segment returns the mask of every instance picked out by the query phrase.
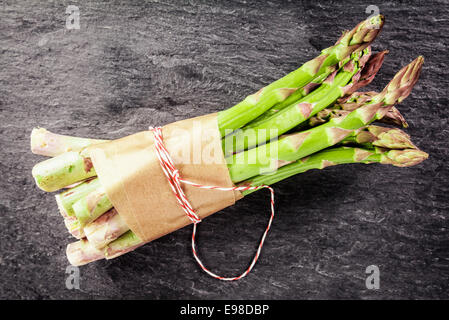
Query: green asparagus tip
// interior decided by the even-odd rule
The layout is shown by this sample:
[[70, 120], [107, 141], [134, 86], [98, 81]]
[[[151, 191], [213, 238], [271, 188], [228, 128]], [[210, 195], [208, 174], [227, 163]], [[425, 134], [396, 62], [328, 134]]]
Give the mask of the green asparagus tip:
[[373, 17], [367, 19], [359, 23], [349, 34], [351, 36], [350, 45], [365, 43], [369, 43], [373, 41], [376, 37], [382, 28], [386, 17], [380, 14]]
[[410, 94], [412, 89], [418, 80], [422, 67], [424, 60], [423, 56], [420, 56], [403, 68], [398, 72], [385, 88], [380, 95], [377, 96], [376, 99], [380, 98], [384, 98], [385, 103], [392, 105], [400, 102], [404, 100]]
[[390, 149], [417, 149], [410, 139], [410, 136], [401, 130], [399, 129], [386, 128], [378, 126], [372, 126], [367, 127], [369, 132], [376, 136], [377, 140], [373, 142], [373, 145]]
[[382, 121], [383, 122], [391, 124], [400, 126], [404, 128], [408, 128], [409, 125], [403, 115], [401, 114], [397, 108], [393, 107], [387, 112], [387, 113], [383, 119], [381, 119]]
[[407, 167], [416, 165], [427, 159], [429, 156], [427, 153], [417, 149], [407, 149], [403, 150], [393, 150], [389, 151], [385, 154], [385, 158], [381, 161], [382, 163], [391, 164], [395, 166], [402, 167]]
[[[410, 139], [410, 136], [401, 130], [396, 128], [389, 128], [375, 125], [371, 125], [356, 133], [354, 141], [359, 144], [371, 144], [371, 147], [378, 147], [390, 149], [417, 149]], [[350, 143], [351, 139], [348, 140]]]

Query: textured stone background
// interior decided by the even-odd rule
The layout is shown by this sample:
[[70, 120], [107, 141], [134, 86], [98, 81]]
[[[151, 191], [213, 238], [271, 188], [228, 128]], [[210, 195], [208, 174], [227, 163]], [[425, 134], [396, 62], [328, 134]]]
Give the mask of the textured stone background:
[[[33, 126], [41, 126], [58, 133], [105, 138], [116, 138], [157, 125], [221, 110], [299, 66], [335, 41], [341, 33], [369, 15], [364, 12], [370, 1], [295, 2], [215, 1], [111, 1], [8, 1], [0, 1], [0, 129], [2, 182], [0, 186], [0, 298], [30, 299], [135, 298], [173, 299], [234, 298], [241, 299], [374, 298], [449, 298], [448, 173], [448, 69], [449, 9], [446, 1], [386, 1], [377, 3], [388, 22], [373, 49], [390, 49], [383, 68], [369, 89], [381, 89], [399, 68], [421, 54], [426, 60], [421, 78], [411, 96], [399, 107], [410, 123], [409, 132], [418, 146], [430, 154], [430, 159], [419, 166], [408, 168], [374, 165], [341, 166], [303, 174], [276, 185], [277, 215], [260, 259], [252, 274], [242, 281], [231, 283], [218, 282], [204, 274], [191, 256], [190, 243], [191, 228], [187, 227], [115, 260], [97, 262], [81, 268], [81, 290], [67, 290], [65, 284], [67, 261], [64, 253], [66, 244], [73, 240], [66, 231], [51, 194], [45, 194], [33, 184], [31, 166], [44, 159], [29, 151], [29, 135]], [[199, 228], [199, 250], [206, 264], [220, 274], [233, 275], [246, 268], [268, 219], [267, 193], [262, 192], [248, 197], [234, 206], [205, 220]], [[65, 8], [70, 4], [79, 5], [81, 17], [81, 30], [65, 30]], [[381, 290], [371, 291], [365, 288], [365, 267], [378, 264], [381, 274]]]

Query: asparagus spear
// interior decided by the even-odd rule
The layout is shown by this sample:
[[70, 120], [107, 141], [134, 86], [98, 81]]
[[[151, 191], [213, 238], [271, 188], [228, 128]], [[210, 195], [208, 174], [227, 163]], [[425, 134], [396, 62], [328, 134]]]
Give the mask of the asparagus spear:
[[[305, 158], [298, 160], [279, 169], [271, 175], [260, 175], [239, 184], [241, 186], [248, 186], [269, 185], [285, 179], [294, 175], [305, 172], [312, 169], [322, 169], [329, 166], [353, 163], [373, 163], [390, 164], [396, 166], [403, 167], [416, 165], [424, 160], [429, 156], [426, 153], [416, 149], [390, 150], [381, 148], [369, 149], [346, 147], [339, 147], [337, 148], [324, 150]], [[91, 243], [86, 244], [86, 240], [82, 240], [68, 245], [67, 254], [71, 263], [75, 265], [82, 265], [103, 258], [111, 259], [131, 251], [144, 244], [133, 232], [129, 230], [123, 234], [117, 239], [109, 243], [102, 249], [100, 254]], [[241, 192], [245, 196], [253, 192], [252, 190]]]
[[111, 209], [106, 213], [102, 215], [97, 219], [83, 228], [86, 236], [90, 244], [97, 248], [102, 248], [112, 241], [118, 238], [123, 234], [129, 230], [129, 228], [123, 220], [115, 209]]
[[69, 217], [64, 217], [64, 222], [67, 229], [71, 235], [78, 239], [85, 237], [85, 234], [83, 228], [81, 228], [79, 223], [76, 217], [72, 217], [68, 216]]
[[81, 240], [68, 244], [66, 250], [66, 254], [68, 259], [71, 265], [78, 266], [84, 265], [91, 262], [105, 258], [104, 252], [98, 249], [91, 245], [87, 239], [81, 239]]
[[266, 111], [279, 101], [272, 98], [273, 91], [283, 88], [294, 88], [301, 89], [322, 73], [326, 72], [327, 68], [335, 65], [355, 51], [360, 51], [367, 47], [376, 37], [382, 28], [385, 18], [381, 15], [377, 15], [360, 23], [353, 29], [342, 36], [335, 45], [323, 50], [319, 56], [307, 62], [298, 69], [278, 80], [263, 88], [256, 93], [249, 96], [233, 107], [223, 111], [218, 114], [218, 121], [220, 131], [223, 137], [227, 130], [235, 130], [240, 128]]
[[[297, 102], [287, 107], [263, 121], [255, 125], [250, 125], [228, 136], [223, 139], [223, 148], [225, 156], [228, 156], [235, 152], [254, 147], [280, 135], [293, 128], [326, 107], [333, 103], [339, 98], [345, 95], [346, 91], [358, 81], [360, 76], [360, 71], [367, 60], [371, 52], [369, 47], [362, 52], [354, 53], [349, 61], [339, 71], [332, 74], [327, 78], [319, 88]], [[352, 83], [347, 86], [348, 82]]]
[[[320, 86], [327, 78], [337, 70], [336, 66], [331, 66], [326, 69], [326, 71], [318, 76], [308, 84], [302, 88], [299, 89], [289, 96], [288, 98], [281, 102], [276, 104], [271, 108], [255, 119], [246, 124], [247, 125], [255, 126], [263, 121], [272, 115], [278, 112], [288, 106], [304, 97]], [[341, 68], [344, 64], [348, 62], [348, 59], [345, 59], [339, 62], [339, 68]]]
[[31, 151], [35, 154], [53, 157], [69, 151], [79, 151], [88, 146], [99, 143], [105, 142], [107, 140], [82, 138], [63, 135], [56, 134], [49, 131], [44, 128], [33, 128], [31, 135]]
[[409, 95], [419, 76], [423, 61], [423, 57], [419, 57], [399, 71], [382, 92], [375, 96], [370, 102], [346, 115], [332, 119], [326, 123], [311, 129], [298, 133], [287, 135], [278, 140], [226, 158], [230, 175], [233, 182], [243, 181], [264, 171], [267, 172], [275, 170], [281, 166], [336, 144], [361, 128], [382, 117], [390, 110], [392, 105], [400, 102]]
[[84, 197], [84, 196], [97, 189], [101, 186], [98, 178], [96, 178], [82, 183], [55, 196], [58, 207], [61, 214], [64, 218], [64, 222], [67, 229], [71, 235], [78, 239], [82, 239], [85, 235], [83, 227], [78, 219], [75, 214], [73, 208], [73, 204]]
[[72, 205], [73, 212], [75, 214], [81, 228], [84, 228], [88, 224], [93, 221], [112, 208], [113, 206], [107, 196], [105, 191], [103, 187], [99, 187], [85, 196], [81, 198]]
[[104, 251], [105, 253], [106, 259], [112, 259], [128, 252], [132, 251], [141, 246], [145, 243], [136, 235], [131, 231], [128, 231], [121, 236], [116, 240], [112, 242], [106, 247]]
[[75, 213], [72, 208], [73, 204], [87, 195], [92, 192], [102, 187], [98, 178], [93, 179], [89, 180], [82, 183], [73, 188], [67, 190], [63, 192], [58, 194], [55, 196], [58, 207], [63, 217], [75, 217]]
[[[416, 165], [428, 158], [428, 154], [418, 149], [390, 150], [379, 148], [370, 149], [346, 147], [338, 147], [321, 151], [310, 156], [296, 161], [278, 169], [274, 174], [268, 175], [260, 175], [239, 184], [241, 186], [249, 186], [270, 185], [297, 174], [305, 172], [312, 169], [323, 169], [329, 166], [352, 163], [374, 163], [389, 164], [400, 167], [404, 167]], [[246, 196], [255, 190], [248, 190], [241, 193]]]
[[98, 260], [106, 258], [107, 259], [111, 259], [119, 256], [131, 251], [144, 244], [145, 243], [132, 232], [128, 231], [120, 237], [103, 248], [98, 249], [91, 245], [87, 239], [82, 239], [78, 241], [68, 244], [66, 251], [66, 254], [70, 263], [75, 266], [80, 266]]
[[96, 176], [96, 173], [89, 156], [83, 150], [78, 152], [67, 152], [53, 158], [41, 162], [34, 166], [32, 170], [32, 174], [39, 188], [45, 191], [50, 192], [55, 191], [79, 181], [81, 181], [91, 177]]

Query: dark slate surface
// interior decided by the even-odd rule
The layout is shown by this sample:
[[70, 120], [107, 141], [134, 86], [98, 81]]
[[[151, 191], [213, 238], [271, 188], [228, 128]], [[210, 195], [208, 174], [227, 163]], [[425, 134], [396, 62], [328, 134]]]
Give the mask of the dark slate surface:
[[[186, 2], [144, 1], [114, 2], [14, 1], [2, 1], [0, 16], [0, 136], [2, 149], [0, 196], [0, 298], [32, 299], [151, 298], [155, 299], [256, 298], [270, 299], [349, 298], [364, 299], [449, 298], [448, 175], [447, 163], [449, 134], [447, 110], [449, 9], [445, 1], [388, 1], [377, 4], [388, 21], [374, 48], [391, 50], [381, 71], [369, 89], [379, 90], [399, 68], [421, 54], [426, 58], [422, 76], [413, 93], [399, 108], [410, 122], [409, 132], [418, 146], [430, 154], [430, 159], [423, 164], [410, 168], [370, 165], [341, 166], [307, 173], [276, 185], [277, 215], [260, 259], [253, 272], [244, 280], [232, 283], [219, 282], [205, 275], [195, 263], [190, 250], [191, 227], [178, 231], [115, 260], [97, 262], [81, 268], [81, 290], [68, 290], [65, 285], [67, 262], [64, 251], [70, 241], [51, 194], [45, 194], [33, 184], [31, 167], [44, 158], [30, 154], [29, 135], [33, 126], [41, 126], [60, 133], [105, 138], [117, 138], [156, 125], [222, 110], [318, 54], [319, 50], [332, 44], [342, 31], [368, 16], [365, 10], [370, 3], [366, 1], [257, 2], [251, 1]], [[231, 275], [243, 271], [251, 257], [268, 218], [267, 194], [263, 192], [248, 197], [234, 206], [205, 220], [199, 228], [199, 250], [206, 264], [220, 274]], [[65, 30], [65, 9], [68, 4], [79, 5], [81, 17], [81, 30]], [[365, 267], [375, 264], [380, 267], [380, 290], [367, 290], [365, 286]]]

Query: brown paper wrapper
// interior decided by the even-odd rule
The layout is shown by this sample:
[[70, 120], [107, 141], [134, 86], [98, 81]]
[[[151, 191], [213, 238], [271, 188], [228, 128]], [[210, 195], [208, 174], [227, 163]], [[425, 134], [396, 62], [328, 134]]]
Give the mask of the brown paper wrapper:
[[[142, 240], [148, 242], [188, 225], [191, 221], [180, 206], [161, 168], [155, 151], [152, 131], [143, 131], [117, 140], [92, 146], [88, 148], [92, 161], [98, 176], [110, 200], [122, 218], [132, 231]], [[233, 187], [222, 151], [221, 139], [218, 129], [216, 113], [176, 122], [163, 127], [163, 140], [182, 178], [199, 184], [224, 187]], [[200, 189], [183, 183], [183, 190], [198, 215], [202, 219], [233, 204], [242, 197], [241, 192]]]

